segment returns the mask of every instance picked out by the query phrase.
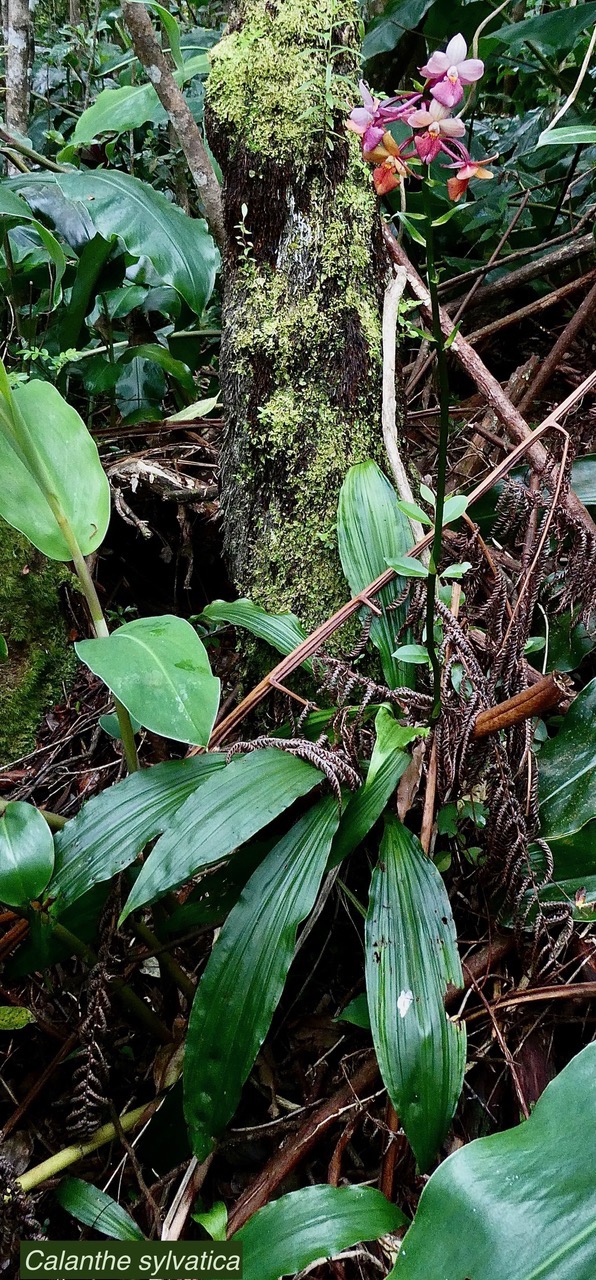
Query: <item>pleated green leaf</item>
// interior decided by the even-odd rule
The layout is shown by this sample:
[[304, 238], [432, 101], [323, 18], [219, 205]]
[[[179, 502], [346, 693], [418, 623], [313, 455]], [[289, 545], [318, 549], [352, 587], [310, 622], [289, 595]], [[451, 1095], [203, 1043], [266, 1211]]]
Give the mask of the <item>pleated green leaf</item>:
[[[353, 595], [359, 593], [387, 569], [387, 563], [407, 553], [413, 542], [408, 518], [400, 511], [395, 491], [376, 463], [367, 461], [350, 468], [341, 489], [338, 510], [338, 546], [343, 570]], [[396, 578], [375, 598], [384, 615], [373, 619], [370, 635], [380, 654], [385, 679], [391, 687], [410, 686], [413, 678], [411, 669], [395, 660], [396, 636], [405, 616], [404, 607], [388, 614], [387, 608], [403, 591], [405, 583], [402, 578]]]
[[266, 1035], [278, 1003], [294, 953], [297, 927], [312, 910], [340, 816], [336, 799], [328, 796], [306, 813], [274, 847], [248, 881], [217, 939], [194, 999], [186, 1038], [184, 1077], [185, 1114], [195, 1155], [203, 1161], [235, 1112], [244, 1085]]
[[596, 1274], [596, 1178], [594, 1174], [594, 1133], [596, 1126], [596, 1044], [589, 1044], [547, 1087], [528, 1120], [507, 1131], [476, 1140], [455, 1153], [439, 1166], [423, 1191], [414, 1223], [405, 1237], [390, 1280], [591, 1280]]
[[177, 761], [169, 761], [135, 773], [89, 800], [55, 837], [56, 866], [48, 891], [56, 900], [54, 910], [62, 910], [79, 899], [94, 885], [110, 879], [131, 864], [149, 841], [164, 832], [177, 810], [215, 772], [224, 768], [224, 754], [208, 754]]
[[[286, 655], [292, 652], [306, 637], [306, 632], [295, 615], [289, 612], [273, 615], [246, 598], [242, 598], [230, 603], [218, 600], [209, 605], [201, 614], [201, 618], [213, 624], [228, 624], [248, 630], [252, 635], [267, 642], [281, 654]], [[312, 669], [311, 661], [307, 661], [303, 665], [308, 671]]]
[[362, 842], [383, 812], [411, 758], [404, 748], [421, 733], [420, 729], [399, 725], [388, 707], [383, 706], [379, 710], [375, 719], [376, 740], [365, 784], [351, 796], [342, 817], [338, 831], [333, 843], [330, 862], [332, 867], [338, 864]]
[[162, 836], [149, 856], [126, 903], [121, 919], [140, 907], [154, 901], [165, 893], [178, 887], [200, 870], [221, 860], [267, 825], [299, 797], [306, 794], [323, 779], [316, 768], [293, 756], [272, 748], [232, 759], [223, 771], [209, 780], [199, 795], [191, 796], [177, 812], [166, 833]]
[[373, 874], [366, 926], [366, 983], [373, 1038], [382, 1077], [422, 1172], [433, 1162], [451, 1122], [461, 1092], [466, 1058], [465, 1026], [453, 1023], [445, 1013], [444, 1000], [447, 984], [463, 985], [451, 907], [441, 876], [416, 839], [394, 816], [387, 820], [377, 866]]
[[277, 1280], [281, 1277], [292, 1276], [318, 1259], [332, 1258], [351, 1246], [395, 1232], [407, 1221], [399, 1208], [388, 1201], [379, 1191], [369, 1187], [347, 1186], [338, 1188], [316, 1184], [288, 1194], [270, 1203], [253, 1215], [244, 1227], [231, 1238], [236, 1242], [243, 1242], [243, 1280]]
[[124, 1241], [142, 1240], [146, 1238], [136, 1223], [124, 1209], [106, 1193], [97, 1187], [78, 1178], [66, 1177], [55, 1191], [56, 1198], [61, 1207], [83, 1224], [92, 1228], [110, 1239]]
[[219, 704], [220, 681], [212, 674], [207, 651], [190, 623], [174, 614], [137, 619], [120, 627], [108, 637], [78, 642], [75, 647], [78, 655], [93, 672], [100, 677], [136, 720], [155, 733], [181, 742], [207, 746]]
[[544, 743], [539, 756], [539, 788], [541, 835], [550, 842], [572, 835], [596, 817], [596, 737], [594, 733], [594, 724], [596, 713], [596, 679], [593, 679], [573, 701], [556, 736]]
[[52, 835], [45, 820], [39, 811], [31, 805], [23, 802], [9, 802], [0, 818], [0, 902], [13, 907], [23, 907], [39, 897], [45, 889], [52, 874], [54, 863], [54, 848]]

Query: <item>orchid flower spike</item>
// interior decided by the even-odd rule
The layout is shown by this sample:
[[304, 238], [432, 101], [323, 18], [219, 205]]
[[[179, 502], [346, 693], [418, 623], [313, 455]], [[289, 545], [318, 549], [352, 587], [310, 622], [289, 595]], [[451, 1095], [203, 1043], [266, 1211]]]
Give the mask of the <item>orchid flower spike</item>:
[[444, 52], [434, 52], [426, 65], [420, 68], [421, 73], [429, 80], [433, 82], [430, 90], [431, 96], [444, 106], [450, 108], [462, 100], [464, 93], [464, 87], [480, 79], [484, 72], [484, 63], [478, 59], [467, 59], [467, 45], [462, 35], [458, 34], [449, 41]]
[[447, 181], [447, 187], [449, 198], [456, 203], [465, 192], [471, 179], [489, 180], [493, 178], [493, 172], [485, 166], [497, 158], [493, 157], [479, 161], [473, 161], [467, 153], [461, 161], [449, 167], [457, 170], [456, 175]]
[[446, 150], [448, 154], [452, 154], [445, 145], [445, 139], [456, 139], [464, 136], [466, 129], [462, 120], [450, 118], [448, 108], [433, 99], [428, 109], [424, 108], [414, 111], [408, 118], [407, 122], [413, 130], [424, 129], [423, 133], [415, 137], [415, 146], [419, 156], [426, 163], [430, 164], [442, 150]]
[[406, 115], [412, 108], [412, 95], [405, 95], [401, 98], [393, 98], [382, 101], [372, 96], [368, 87], [364, 81], [360, 81], [359, 86], [363, 101], [363, 107], [355, 108], [351, 113], [346, 123], [348, 129], [362, 136], [363, 152], [372, 152], [381, 141], [387, 129], [388, 124]]

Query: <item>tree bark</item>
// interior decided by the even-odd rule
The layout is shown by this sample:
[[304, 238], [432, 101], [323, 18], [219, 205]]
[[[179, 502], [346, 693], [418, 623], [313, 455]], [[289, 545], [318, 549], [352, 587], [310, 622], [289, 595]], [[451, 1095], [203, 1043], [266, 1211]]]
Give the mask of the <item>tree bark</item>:
[[206, 119], [209, 142], [222, 168], [226, 240], [221, 372], [226, 418], [221, 474], [225, 548], [231, 575], [239, 590], [269, 609], [293, 609], [310, 628], [329, 615], [347, 595], [336, 549], [336, 517], [339, 489], [349, 466], [368, 457], [382, 458], [381, 401], [381, 321], [383, 292], [388, 276], [375, 197], [355, 139], [344, 128], [347, 104], [358, 95], [358, 9], [354, 0], [244, 0], [225, 38], [212, 52], [212, 68], [207, 87]]
[[5, 109], [5, 120], [8, 128], [26, 136], [28, 127], [30, 87], [29, 81], [33, 34], [31, 15], [28, 0], [7, 0], [4, 37], [5, 43], [6, 90]]

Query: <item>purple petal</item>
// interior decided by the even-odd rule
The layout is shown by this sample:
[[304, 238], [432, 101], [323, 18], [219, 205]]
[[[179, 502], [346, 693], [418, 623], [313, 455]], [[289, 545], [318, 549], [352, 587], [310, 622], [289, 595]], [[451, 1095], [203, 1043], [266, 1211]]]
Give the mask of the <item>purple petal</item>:
[[364, 108], [355, 108], [350, 114], [349, 119], [357, 132], [366, 130], [373, 121], [373, 116], [370, 111]]
[[445, 57], [447, 58], [449, 66], [458, 64], [466, 58], [467, 50], [467, 44], [461, 33], [454, 36], [447, 45], [445, 52]]
[[372, 125], [367, 128], [367, 129], [363, 137], [363, 147], [364, 151], [368, 152], [373, 150], [383, 138], [385, 130], [381, 127], [376, 127]]
[[458, 138], [464, 136], [466, 131], [466, 127], [463, 120], [449, 118], [442, 121], [440, 126], [441, 132], [444, 136], [451, 138]]
[[432, 118], [428, 111], [424, 110], [417, 110], [410, 115], [407, 120], [408, 125], [413, 129], [422, 128], [427, 128], [432, 122]]
[[445, 53], [439, 52], [435, 52], [424, 66], [420, 68], [420, 72], [429, 79], [437, 78], [443, 76], [447, 71], [451, 64]]
[[359, 87], [364, 104], [365, 107], [372, 113], [374, 113], [374, 100], [366, 83], [362, 80], [360, 80]]
[[480, 79], [484, 73], [484, 63], [478, 59], [470, 59], [457, 64], [457, 69], [461, 80], [463, 84], [467, 84], [472, 83]]
[[434, 139], [428, 133], [415, 137], [415, 144], [418, 154], [423, 161], [427, 163], [431, 163], [439, 153], [441, 149], [441, 144], [440, 139]]
[[430, 92], [432, 96], [440, 103], [444, 106], [450, 108], [457, 104], [463, 98], [464, 94], [462, 85], [459, 80], [454, 83], [446, 78], [433, 85]]

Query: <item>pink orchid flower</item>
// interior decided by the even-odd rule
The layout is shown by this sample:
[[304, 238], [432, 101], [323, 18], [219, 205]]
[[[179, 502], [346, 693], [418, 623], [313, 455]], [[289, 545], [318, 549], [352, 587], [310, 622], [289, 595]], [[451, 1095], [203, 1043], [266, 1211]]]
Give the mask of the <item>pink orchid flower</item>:
[[472, 179], [489, 180], [495, 175], [486, 166], [495, 160], [496, 156], [489, 157], [483, 160], [474, 161], [465, 148], [457, 144], [462, 153], [462, 158], [449, 167], [457, 170], [456, 175], [448, 180], [447, 187], [449, 198], [455, 202], [460, 199], [467, 189], [469, 183]]
[[449, 117], [448, 109], [437, 101], [433, 99], [428, 109], [424, 108], [414, 111], [408, 118], [407, 122], [411, 128], [425, 130], [422, 134], [416, 136], [414, 140], [417, 153], [424, 162], [430, 164], [441, 151], [445, 151], [448, 155], [453, 156], [453, 152], [446, 146], [445, 139], [456, 139], [462, 137], [466, 131], [463, 121]]
[[[413, 95], [410, 94], [382, 101], [372, 96], [368, 87], [364, 81], [360, 81], [359, 86], [363, 101], [363, 107], [353, 109], [346, 123], [347, 128], [361, 136], [364, 153], [372, 152], [381, 141], [387, 129], [388, 124], [402, 117], [411, 110]], [[414, 95], [414, 100], [418, 100], [421, 95]]]
[[480, 79], [484, 72], [484, 63], [478, 59], [467, 59], [467, 46], [462, 34], [457, 34], [448, 43], [445, 52], [434, 52], [426, 65], [420, 68], [421, 73], [434, 82], [430, 91], [433, 98], [446, 107], [450, 108], [457, 104], [464, 97], [464, 87]]

